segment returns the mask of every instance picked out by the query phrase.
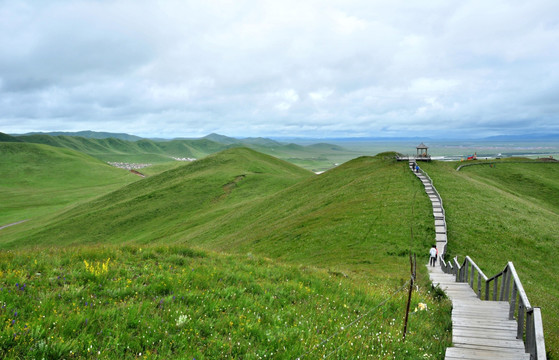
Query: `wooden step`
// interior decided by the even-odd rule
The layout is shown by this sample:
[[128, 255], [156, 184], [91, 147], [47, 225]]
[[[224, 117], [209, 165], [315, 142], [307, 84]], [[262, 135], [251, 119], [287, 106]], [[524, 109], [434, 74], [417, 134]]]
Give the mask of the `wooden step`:
[[513, 353], [503, 353], [495, 351], [489, 350], [463, 348], [451, 347], [446, 349], [445, 360], [493, 360], [497, 359], [502, 360], [530, 360], [530, 355], [528, 354], [515, 352]]

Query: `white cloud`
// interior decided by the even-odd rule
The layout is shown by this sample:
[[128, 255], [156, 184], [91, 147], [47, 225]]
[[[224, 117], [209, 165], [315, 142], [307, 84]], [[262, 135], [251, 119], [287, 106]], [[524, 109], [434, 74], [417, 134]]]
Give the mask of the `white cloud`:
[[559, 2], [539, 0], [529, 2], [468, 0], [458, 3], [434, 0], [411, 3], [407, 1], [340, 1], [336, 0], [234, 1], [223, 0], [195, 1], [46, 1], [30, 1], [0, 2], [0, 132], [22, 132], [34, 130], [81, 130], [130, 131], [141, 135], [174, 136], [193, 136], [215, 131], [234, 136], [302, 135], [403, 135], [424, 129], [426, 135], [440, 127], [456, 134], [465, 134], [475, 121], [477, 132], [487, 132], [557, 131], [559, 65]]

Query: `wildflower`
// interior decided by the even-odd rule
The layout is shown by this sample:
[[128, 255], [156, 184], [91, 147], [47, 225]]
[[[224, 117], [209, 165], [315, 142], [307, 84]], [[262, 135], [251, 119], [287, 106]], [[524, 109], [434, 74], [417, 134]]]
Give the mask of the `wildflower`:
[[176, 326], [179, 327], [186, 323], [188, 320], [188, 316], [186, 315], [180, 315], [176, 322]]

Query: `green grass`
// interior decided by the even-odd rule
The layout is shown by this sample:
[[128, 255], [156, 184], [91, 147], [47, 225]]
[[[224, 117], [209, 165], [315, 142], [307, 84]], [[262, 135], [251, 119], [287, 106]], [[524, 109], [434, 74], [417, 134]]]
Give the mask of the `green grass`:
[[462, 260], [465, 255], [472, 257], [487, 275], [492, 275], [502, 270], [508, 261], [513, 261], [532, 305], [541, 307], [543, 316], [547, 348], [552, 358], [559, 358], [559, 285], [559, 264], [557, 260], [559, 254], [559, 163], [510, 163], [502, 161], [493, 166], [483, 165], [466, 167], [457, 172], [455, 163], [432, 163], [421, 166], [429, 173], [442, 197], [444, 202], [448, 227], [448, 249], [452, 256], [458, 255]]
[[146, 176], [152, 176], [157, 175], [166, 171], [170, 170], [187, 165], [190, 162], [177, 161], [173, 161], [161, 163], [158, 163], [151, 166], [140, 169], [139, 171]]
[[94, 158], [75, 151], [42, 145], [17, 142], [12, 143], [0, 142], [0, 211], [0, 225], [27, 219], [34, 219], [38, 217], [51, 214], [56, 211], [117, 189], [139, 178], [124, 170], [112, 167]]
[[[335, 358], [416, 358], [424, 356], [442, 359], [444, 346], [449, 343], [449, 305], [445, 301], [439, 306], [429, 293], [426, 269], [421, 265], [433, 240], [433, 223], [429, 203], [420, 184], [404, 165], [384, 156], [359, 158], [318, 176], [288, 163], [248, 149], [235, 148], [143, 179], [85, 203], [65, 209], [42, 221], [30, 222], [2, 230], [2, 280], [11, 297], [29, 293], [9, 290], [17, 284], [33, 282], [33, 298], [47, 305], [32, 309], [36, 302], [9, 300], [10, 309], [3, 312], [5, 328], [10, 334], [1, 339], [9, 356], [30, 350], [36, 357], [75, 353], [85, 357], [88, 349], [130, 358], [149, 351], [151, 356], [167, 358], [182, 354], [187, 358], [223, 358], [223, 354], [236, 358], [257, 358], [275, 350], [276, 358], [292, 358], [312, 349], [311, 359], [340, 347]], [[334, 336], [333, 342], [314, 350], [314, 346], [387, 298], [409, 278], [408, 252], [412, 224], [415, 237], [410, 247], [420, 255], [421, 288], [414, 300], [428, 303], [432, 311], [412, 316], [409, 342], [399, 342], [405, 305], [403, 292], [388, 302], [377, 320], [362, 324], [352, 332]], [[100, 263], [109, 258], [113, 267], [100, 279], [87, 273], [83, 260]], [[240, 325], [241, 316], [262, 314], [261, 305], [269, 303], [266, 321], [250, 330]], [[94, 319], [75, 309], [78, 299], [98, 300]], [[177, 318], [183, 314], [197, 320], [190, 333], [182, 333], [176, 326]], [[69, 336], [86, 318], [94, 324], [79, 340], [73, 341]], [[200, 268], [198, 280], [181, 271], [192, 265]], [[190, 302], [169, 301], [179, 294], [197, 294]], [[20, 307], [30, 316], [26, 322], [13, 316]], [[231, 279], [224, 285], [211, 275], [216, 272]], [[168, 313], [158, 312], [158, 303], [170, 304]], [[57, 283], [60, 274], [72, 274], [67, 283]], [[118, 326], [109, 336], [96, 333]], [[38, 329], [31, 336], [21, 336], [28, 328]], [[256, 293], [239, 291], [244, 288], [261, 289]], [[229, 306], [225, 312], [212, 312], [220, 306]], [[276, 281], [283, 276], [298, 282], [290, 282]], [[203, 255], [191, 256], [193, 246]], [[68, 297], [57, 303], [58, 295]], [[232, 254], [218, 256], [214, 251]], [[117, 345], [125, 343], [133, 350]], [[157, 334], [145, 332], [157, 329]]]
[[432, 243], [434, 229], [429, 202], [421, 186], [404, 164], [382, 157], [362, 157], [318, 176], [290, 164], [248, 149], [235, 148], [204, 159], [133, 183], [107, 195], [58, 215], [55, 221], [37, 224], [27, 223], [5, 230], [0, 245], [6, 248], [37, 244], [60, 245], [92, 243], [151, 243], [156, 242], [181, 243], [213, 250], [244, 253], [249, 251], [293, 263], [329, 267], [334, 270], [374, 276], [377, 282], [396, 282], [407, 276], [407, 254], [410, 247], [410, 232], [413, 224], [415, 237], [411, 249], [421, 255], [426, 253]]
[[[41, 243], [46, 244], [76, 244], [98, 242], [107, 242], [120, 243], [128, 241], [150, 242], [155, 241], [169, 241], [168, 236], [180, 230], [185, 230], [194, 221], [198, 221], [202, 218], [214, 218], [226, 212], [230, 212], [238, 207], [294, 184], [304, 177], [313, 176], [311, 172], [274, 158], [246, 149], [233, 149], [215, 156], [211, 156], [200, 161], [189, 164], [140, 180], [89, 203], [70, 209], [64, 214], [58, 215], [56, 220], [50, 223], [22, 224], [17, 229], [9, 228], [1, 241], [8, 242], [12, 231], [18, 231], [16, 245]], [[19, 233], [20, 229], [30, 231]]]
[[30, 358], [89, 358], [124, 359], [148, 358], [213, 359], [294, 359], [300, 357], [311, 359], [333, 354], [333, 358], [407, 359], [428, 358], [442, 359], [450, 335], [449, 302], [435, 297], [424, 280], [412, 299], [412, 310], [420, 302], [427, 304], [428, 310], [411, 314], [406, 342], [402, 342], [403, 316], [407, 292], [405, 287], [379, 289], [371, 283], [342, 277], [314, 268], [282, 265], [250, 254], [241, 257], [204, 252], [180, 246], [129, 246], [89, 247], [0, 251], [0, 321], [2, 328], [0, 335], [0, 357], [7, 359]]

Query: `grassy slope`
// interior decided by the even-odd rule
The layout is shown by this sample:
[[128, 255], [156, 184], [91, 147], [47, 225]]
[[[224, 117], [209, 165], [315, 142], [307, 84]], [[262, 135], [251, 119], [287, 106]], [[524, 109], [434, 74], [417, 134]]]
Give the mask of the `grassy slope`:
[[[28, 308], [26, 298], [18, 296], [10, 300], [13, 305], [1, 315], [9, 330], [1, 339], [4, 349], [17, 349], [12, 339], [21, 337], [23, 344], [18, 351], [26, 351], [30, 345], [37, 355], [78, 353], [86, 356], [88, 350], [79, 344], [94, 344], [96, 350], [134, 358], [134, 351], [158, 350], [163, 358], [186, 352], [200, 358], [220, 355], [223, 347], [244, 357], [256, 352], [247, 351], [247, 340], [265, 354], [267, 337], [281, 336], [286, 346], [277, 358], [292, 358], [336, 331], [332, 324], [347, 323], [385, 298], [408, 278], [407, 253], [412, 204], [415, 193], [415, 250], [423, 254], [430, 245], [433, 230], [429, 204], [420, 185], [404, 165], [379, 157], [358, 159], [318, 176], [286, 163], [248, 149], [233, 149], [134, 183], [100, 198], [72, 209], [38, 231], [27, 223], [3, 230], [2, 247], [32, 246], [9, 253], [0, 262], [5, 289], [23, 281], [32, 282], [30, 297], [43, 301], [44, 307]], [[377, 358], [384, 356], [414, 359], [426, 353], [441, 359], [443, 349], [438, 341], [424, 345], [424, 339], [438, 337], [448, 324], [441, 312], [449, 309], [440, 306], [424, 291], [413, 302], [428, 302], [432, 312], [412, 318], [410, 339], [406, 346], [399, 342], [404, 298], [399, 296], [389, 303], [362, 334], [357, 328], [347, 337], [354, 340], [337, 354], [352, 358], [359, 354]], [[183, 244], [244, 254], [248, 251], [281, 259], [296, 265], [311, 265], [324, 269], [323, 275], [300, 279], [295, 288], [285, 285], [277, 286], [267, 278], [283, 277], [298, 271], [294, 268], [280, 269], [276, 263], [272, 270], [238, 261], [217, 259], [195, 264], [174, 253], [186, 251]], [[115, 266], [101, 284], [107, 290], [97, 291], [97, 281], [80, 265], [81, 259], [104, 262], [107, 257], [115, 259]], [[149, 246], [151, 252], [163, 252], [161, 256], [122, 255], [128, 250], [117, 245], [128, 241], [147, 243], [178, 243], [171, 251]], [[123, 330], [100, 336], [99, 326], [91, 328], [80, 341], [72, 341], [72, 324], [85, 324], [87, 319], [111, 326], [127, 324]], [[165, 331], [185, 345], [179, 349], [171, 343], [155, 347], [125, 339], [128, 333], [159, 341], [150, 329]], [[262, 312], [261, 304], [271, 302], [269, 293], [278, 295], [277, 300], [292, 299], [288, 305], [270, 303], [266, 323], [248, 328], [243, 318], [247, 313]], [[43, 258], [40, 271], [31, 260], [48, 245], [77, 244], [66, 255], [57, 251]], [[177, 310], [198, 319], [186, 334], [172, 324]], [[188, 274], [177, 274], [173, 267], [187, 264], [203, 270], [201, 278], [191, 279]], [[59, 323], [47, 348], [38, 347], [47, 324]], [[82, 254], [86, 242], [118, 244], [113, 248], [95, 248], [87, 255]], [[239, 294], [232, 298], [230, 293], [239, 283], [247, 280], [251, 289], [262, 289]], [[77, 304], [82, 297], [93, 299], [97, 309], [93, 313]], [[212, 268], [222, 274], [229, 274], [231, 285], [223, 284], [213, 275]], [[152, 310], [163, 299], [171, 315], [160, 311], [154, 316]], [[192, 296], [187, 302], [170, 303], [175, 294]], [[121, 349], [113, 344], [131, 341], [134, 350]], [[69, 274], [60, 286], [53, 271]], [[196, 307], [203, 307], [211, 319], [201, 319]], [[159, 273], [158, 279], [143, 278], [143, 271]], [[24, 326], [26, 319], [35, 331], [28, 337]], [[218, 322], [228, 318], [231, 323], [229, 332]], [[186, 290], [179, 285], [193, 282], [200, 285]], [[344, 315], [344, 309], [355, 309], [358, 303], [362, 310]], [[237, 339], [238, 347], [225, 342], [230, 337]], [[42, 270], [45, 277], [28, 278]], [[418, 270], [425, 282], [425, 270], [421, 265]], [[222, 312], [212, 313], [220, 306], [227, 306]], [[259, 275], [246, 278], [247, 270]], [[45, 322], [36, 320], [49, 313]], [[344, 281], [343, 272], [353, 275]], [[15, 316], [19, 306], [26, 310]], [[335, 284], [345, 290], [336, 293]], [[15, 258], [24, 262], [13, 266]]]
[[[257, 198], [277, 191], [313, 174], [286, 162], [258, 153], [252, 150], [239, 148], [220, 153], [216, 156], [210, 156], [200, 161], [185, 165], [131, 184], [94, 201], [73, 209], [50, 224], [45, 224], [37, 234], [33, 228], [21, 235], [19, 242], [54, 244], [80, 244], [84, 242], [107, 242], [120, 243], [128, 241], [168, 241], [167, 234], [172, 234], [187, 229], [192, 222], [205, 218], [214, 218], [224, 212], [234, 210], [231, 205], [240, 206]], [[235, 191], [234, 200], [229, 199], [230, 195], [237, 186], [247, 190], [243, 192]], [[27, 224], [22, 224], [20, 229], [25, 229]]]
[[402, 164], [380, 158], [362, 157], [320, 175], [308, 179], [272, 196], [255, 201], [248, 206], [239, 207], [236, 211], [225, 214], [215, 223], [203, 223], [192, 229], [176, 235], [177, 240], [227, 251], [250, 251], [297, 263], [304, 263], [319, 266], [328, 266], [335, 270], [361, 272], [380, 281], [405, 278], [407, 271], [407, 252], [410, 240], [411, 209], [414, 195], [417, 191], [414, 226], [415, 240], [412, 247], [420, 256], [429, 247], [433, 231], [428, 202], [417, 182]]
[[4, 237], [4, 246], [18, 246], [37, 243], [50, 244], [115, 243], [130, 242], [181, 242], [210, 249], [234, 252], [253, 252], [291, 262], [330, 267], [344, 271], [373, 272], [378, 281], [406, 278], [412, 204], [415, 193], [414, 248], [421, 256], [431, 244], [433, 229], [428, 201], [419, 184], [403, 164], [377, 157], [359, 158], [318, 176], [290, 164], [248, 149], [236, 148], [137, 182], [64, 214], [57, 221], [44, 225], [40, 231], [21, 225], [16, 233]]
[[150, 162], [164, 162], [170, 160], [170, 155], [166, 154], [150, 140], [141, 140], [137, 142], [132, 142], [114, 138], [97, 139], [69, 136], [31, 135], [17, 137], [23, 141], [31, 143], [45, 144], [57, 147], [72, 149], [98, 158], [104, 161], [127, 162], [145, 163]]
[[111, 167], [94, 158], [75, 151], [42, 145], [23, 143], [0, 143], [0, 210], [0, 224], [5, 224], [48, 214], [69, 205], [109, 192], [138, 179], [138, 177], [124, 170]]
[[513, 261], [533, 306], [542, 306], [547, 346], [555, 358], [559, 357], [559, 286], [559, 264], [557, 260], [559, 254], [559, 164], [525, 164], [498, 162], [496, 166], [483, 165], [467, 167], [458, 172], [454, 170], [455, 164], [441, 163], [425, 164], [423, 167], [433, 179], [443, 199], [447, 216], [449, 240], [449, 250], [452, 256], [470, 255], [488, 275], [497, 273], [505, 266], [507, 261]]

